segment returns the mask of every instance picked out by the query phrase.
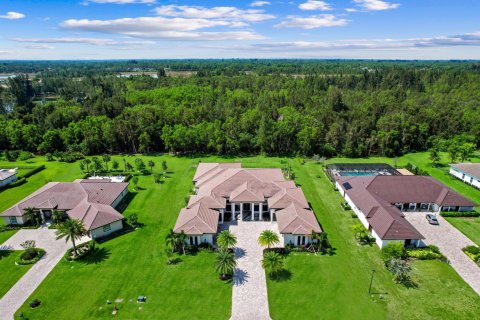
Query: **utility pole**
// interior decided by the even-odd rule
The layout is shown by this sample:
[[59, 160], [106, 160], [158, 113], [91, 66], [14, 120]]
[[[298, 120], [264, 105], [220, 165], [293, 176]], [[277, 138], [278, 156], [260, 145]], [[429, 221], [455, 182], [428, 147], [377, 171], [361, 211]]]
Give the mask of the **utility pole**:
[[374, 276], [375, 271], [373, 268], [372, 272], [370, 284], [369, 289], [369, 294], [371, 294], [371, 290]]

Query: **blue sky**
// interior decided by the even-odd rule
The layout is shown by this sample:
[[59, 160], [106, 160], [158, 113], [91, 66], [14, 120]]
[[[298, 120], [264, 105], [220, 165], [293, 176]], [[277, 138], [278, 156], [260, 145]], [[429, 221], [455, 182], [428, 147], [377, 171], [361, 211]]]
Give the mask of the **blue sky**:
[[0, 0], [0, 59], [106, 59], [151, 58], [362, 58], [385, 59], [480, 59], [480, 0], [341, 0], [258, 1], [140, 0]]

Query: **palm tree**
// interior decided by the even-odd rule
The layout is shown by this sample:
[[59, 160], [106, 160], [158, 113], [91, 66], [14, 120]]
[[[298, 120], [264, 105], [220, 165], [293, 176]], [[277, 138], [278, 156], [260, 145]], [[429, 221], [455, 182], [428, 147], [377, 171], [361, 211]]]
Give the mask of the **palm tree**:
[[181, 246], [183, 254], [185, 255], [185, 245], [187, 237], [187, 236], [183, 230], [181, 232], [177, 234], [177, 236], [179, 240], [179, 245]]
[[326, 245], [327, 238], [327, 234], [323, 232], [319, 233], [312, 231], [311, 236], [312, 242], [311, 246], [316, 254], [317, 254], [317, 250], [314, 248], [318, 247], [318, 251], [322, 251]]
[[221, 276], [222, 280], [226, 279], [227, 274], [232, 274], [236, 266], [236, 261], [232, 252], [228, 250], [222, 249], [218, 251], [218, 254], [215, 263], [215, 267], [217, 272], [221, 273]]
[[268, 272], [270, 276], [273, 276], [282, 270], [283, 270], [284, 266], [284, 261], [282, 256], [276, 252], [272, 251], [271, 251], [264, 253], [264, 257], [262, 260], [262, 267]]
[[150, 160], [148, 161], [148, 165], [150, 168], [151, 173], [153, 174], [153, 168], [155, 165], [154, 161]]
[[54, 223], [60, 223], [62, 221], [65, 214], [63, 211], [57, 210], [53, 210], [52, 213], [52, 219]]
[[24, 216], [27, 218], [24, 220], [30, 221], [34, 224], [39, 224], [38, 214], [35, 210], [34, 208], [30, 207], [24, 209]]
[[106, 154], [105, 153], [102, 157], [103, 161], [104, 161], [106, 166], [106, 169], [107, 173], [109, 171], [108, 168], [108, 161], [109, 163], [111, 159], [110, 155]]
[[271, 230], [266, 230], [262, 231], [258, 239], [259, 244], [262, 246], [267, 246], [269, 250], [271, 246], [279, 243], [280, 242], [278, 234]]
[[177, 233], [175, 233], [171, 228], [169, 234], [167, 234], [165, 241], [167, 246], [172, 248], [172, 254], [180, 245], [180, 240]]
[[237, 241], [236, 237], [232, 232], [228, 230], [223, 230], [225, 231], [220, 232], [217, 238], [217, 243], [220, 248], [224, 249], [228, 249], [232, 248], [236, 245]]
[[87, 232], [83, 224], [80, 220], [74, 219], [69, 219], [60, 225], [56, 232], [57, 240], [65, 237], [65, 241], [71, 240], [73, 245], [75, 255], [77, 256], [78, 254], [75, 242], [75, 240], [79, 240], [88, 233]]

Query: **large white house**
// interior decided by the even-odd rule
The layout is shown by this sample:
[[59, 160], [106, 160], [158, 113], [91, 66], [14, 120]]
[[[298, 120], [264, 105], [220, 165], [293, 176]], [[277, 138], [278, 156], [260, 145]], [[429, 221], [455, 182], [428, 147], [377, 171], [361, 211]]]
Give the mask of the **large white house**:
[[449, 173], [455, 177], [472, 186], [480, 189], [480, 163], [461, 163], [457, 164], [450, 164], [450, 169]]
[[361, 222], [375, 239], [377, 244], [381, 248], [389, 243], [398, 242], [414, 246], [424, 246], [422, 234], [418, 231], [405, 219], [405, 215], [411, 212], [470, 211], [474, 209], [475, 204], [442, 184], [431, 177], [410, 175], [411, 176], [339, 176], [335, 178], [336, 187], [358, 217]]
[[274, 169], [242, 168], [240, 163], [200, 163], [193, 179], [196, 194], [191, 196], [186, 207], [181, 210], [174, 228], [174, 232], [178, 233], [183, 231], [187, 236], [187, 243], [191, 245], [198, 245], [202, 243], [214, 244], [215, 236], [219, 229], [219, 224], [230, 223], [239, 220], [252, 222], [259, 221], [276, 221], [280, 232], [284, 240], [283, 246], [289, 244], [302, 246], [311, 243], [311, 232], [323, 232], [301, 189], [297, 187], [293, 181], [286, 181], [280, 169]]
[[16, 181], [17, 179], [17, 175], [16, 177], [17, 171], [16, 169], [0, 169], [0, 188], [2, 188]]
[[74, 182], [50, 182], [1, 214], [5, 224], [17, 225], [18, 224], [25, 224], [28, 220], [25, 212], [27, 208], [33, 208], [34, 212], [38, 213], [44, 222], [49, 222], [52, 218], [52, 214], [54, 210], [61, 211], [68, 215], [69, 218], [82, 221], [89, 235], [92, 239], [103, 237], [114, 232], [122, 229], [124, 216], [115, 209], [128, 193], [128, 183], [116, 183], [106, 179], [98, 180], [90, 180], [78, 180]]

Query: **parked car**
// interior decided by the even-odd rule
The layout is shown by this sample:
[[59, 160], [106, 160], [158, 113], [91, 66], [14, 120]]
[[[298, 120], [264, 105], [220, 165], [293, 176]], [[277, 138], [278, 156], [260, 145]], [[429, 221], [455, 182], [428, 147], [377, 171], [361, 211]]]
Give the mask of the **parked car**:
[[435, 215], [429, 214], [428, 215], [427, 213], [426, 218], [430, 224], [435, 225], [439, 225], [439, 223]]

